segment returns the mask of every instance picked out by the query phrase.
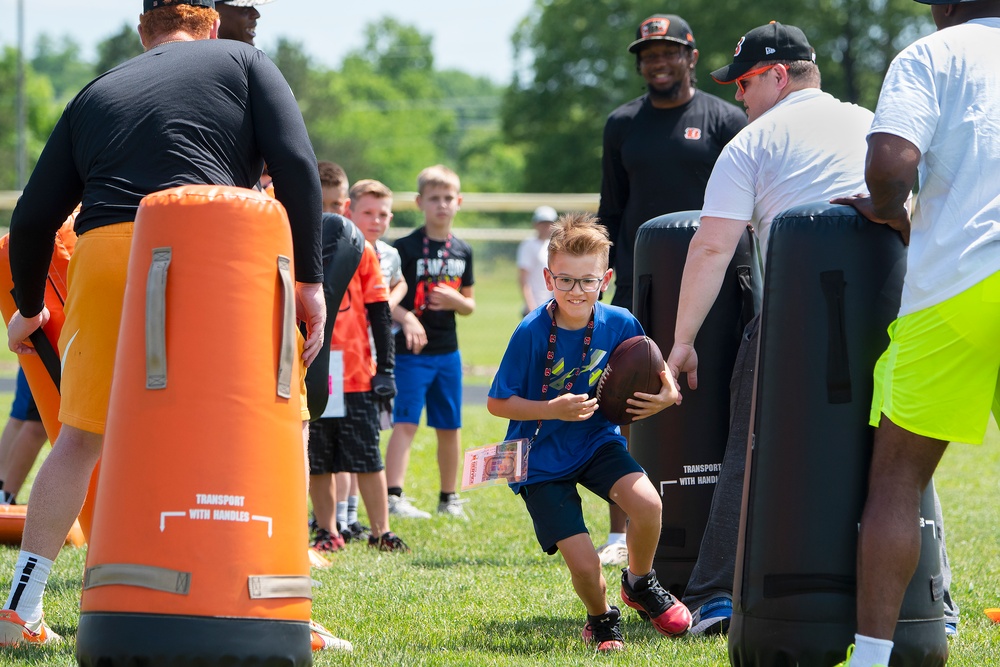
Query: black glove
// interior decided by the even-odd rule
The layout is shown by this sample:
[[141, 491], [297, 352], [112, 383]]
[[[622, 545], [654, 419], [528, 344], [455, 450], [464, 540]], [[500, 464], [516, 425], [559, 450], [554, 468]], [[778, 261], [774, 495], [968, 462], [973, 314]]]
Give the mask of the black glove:
[[377, 373], [371, 379], [372, 390], [376, 396], [383, 398], [393, 398], [397, 392], [395, 381], [393, 375], [386, 373]]

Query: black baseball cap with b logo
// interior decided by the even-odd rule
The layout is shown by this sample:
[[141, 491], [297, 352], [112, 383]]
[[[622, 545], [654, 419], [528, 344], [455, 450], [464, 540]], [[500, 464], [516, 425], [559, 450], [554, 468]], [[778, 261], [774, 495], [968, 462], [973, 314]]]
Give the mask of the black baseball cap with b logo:
[[740, 39], [736, 47], [732, 63], [711, 73], [712, 78], [723, 84], [731, 83], [752, 69], [758, 62], [776, 60], [792, 61], [801, 60], [816, 62], [815, 51], [808, 41], [802, 30], [794, 26], [787, 26], [774, 21], [768, 24], [751, 30]]
[[684, 19], [676, 15], [658, 14], [649, 17], [641, 23], [636, 32], [636, 40], [630, 43], [628, 47], [628, 52], [637, 53], [641, 47], [651, 42], [660, 41], [670, 41], [695, 48], [695, 40], [690, 27]]

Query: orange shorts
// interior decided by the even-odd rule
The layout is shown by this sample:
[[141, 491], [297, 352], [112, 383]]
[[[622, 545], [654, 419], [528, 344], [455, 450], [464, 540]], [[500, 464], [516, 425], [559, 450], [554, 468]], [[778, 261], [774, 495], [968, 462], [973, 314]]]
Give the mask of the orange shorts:
[[62, 359], [61, 398], [59, 419], [64, 424], [89, 432], [102, 434], [105, 429], [115, 357], [123, 304], [129, 255], [134, 223], [124, 222], [91, 230], [78, 238], [68, 269], [68, 295], [64, 306], [65, 318], [59, 341]]
[[[59, 419], [64, 424], [92, 433], [104, 434], [109, 404], [115, 357], [123, 306], [129, 256], [134, 223], [125, 222], [106, 226], [89, 231], [79, 237], [68, 269], [68, 295], [64, 306], [65, 318], [59, 341], [62, 359], [61, 398]], [[305, 385], [305, 368], [301, 361], [301, 352], [304, 342], [297, 333], [300, 364], [300, 395], [302, 420], [307, 421], [309, 417]]]

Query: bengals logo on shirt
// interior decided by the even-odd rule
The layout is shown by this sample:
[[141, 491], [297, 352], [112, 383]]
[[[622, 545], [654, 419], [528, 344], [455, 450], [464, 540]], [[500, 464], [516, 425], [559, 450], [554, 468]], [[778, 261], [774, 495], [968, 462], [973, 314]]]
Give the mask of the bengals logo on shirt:
[[700, 128], [692, 127], [687, 127], [684, 132], [684, 138], [688, 140], [700, 140], [702, 136], [702, 132]]

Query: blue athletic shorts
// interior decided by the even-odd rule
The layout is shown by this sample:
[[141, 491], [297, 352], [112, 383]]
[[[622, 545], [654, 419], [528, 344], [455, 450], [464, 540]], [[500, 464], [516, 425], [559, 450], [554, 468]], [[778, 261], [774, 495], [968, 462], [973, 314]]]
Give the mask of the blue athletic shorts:
[[397, 388], [393, 413], [395, 423], [419, 424], [425, 403], [427, 408], [427, 427], [450, 430], [461, 428], [462, 390], [462, 365], [460, 351], [450, 353], [438, 355], [410, 354], [397, 355], [395, 361], [395, 376]]
[[627, 475], [637, 472], [644, 473], [643, 469], [620, 443], [610, 443], [603, 446], [580, 468], [568, 477], [521, 486], [520, 492], [533, 522], [537, 541], [545, 552], [552, 556], [558, 551], [557, 542], [581, 533], [589, 533], [584, 521], [581, 499], [577, 488], [578, 484], [610, 503], [610, 490], [616, 482]]
[[29, 386], [23, 371], [20, 367], [17, 374], [15, 394], [11, 409], [10, 416], [21, 421], [41, 421], [37, 407], [31, 394]]

